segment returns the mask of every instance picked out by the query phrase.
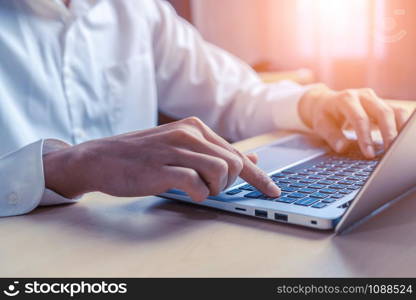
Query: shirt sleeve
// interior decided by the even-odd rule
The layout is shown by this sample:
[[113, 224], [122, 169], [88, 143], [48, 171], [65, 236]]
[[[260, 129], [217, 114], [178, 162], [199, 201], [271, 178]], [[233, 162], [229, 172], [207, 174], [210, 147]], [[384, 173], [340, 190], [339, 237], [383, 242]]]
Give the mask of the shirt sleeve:
[[309, 130], [300, 118], [298, 111], [298, 102], [308, 88], [289, 81], [285, 81], [273, 84], [265, 84], [247, 64], [223, 50], [205, 41], [193, 27], [177, 15], [171, 6], [163, 1], [155, 1], [158, 16], [153, 34], [156, 75], [158, 90], [159, 109], [165, 114], [175, 118], [182, 118], [193, 115], [198, 116], [218, 133], [233, 141], [249, 137], [278, 129], [292, 129], [304, 131]]
[[45, 183], [44, 179], [42, 154], [43, 150], [43, 140], [39, 140], [4, 156], [0, 157], [0, 217], [12, 216], [25, 214], [31, 211], [40, 205], [51, 205], [76, 202], [80, 198], [72, 199], [68, 199], [61, 196], [53, 191], [45, 188]]

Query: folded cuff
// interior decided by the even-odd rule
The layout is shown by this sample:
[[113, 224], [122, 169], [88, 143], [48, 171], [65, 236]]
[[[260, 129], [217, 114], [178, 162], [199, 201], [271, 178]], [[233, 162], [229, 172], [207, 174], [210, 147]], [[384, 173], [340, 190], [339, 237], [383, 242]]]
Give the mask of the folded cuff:
[[37, 207], [44, 192], [44, 181], [42, 156], [43, 140], [39, 140], [16, 151], [8, 154], [0, 158], [0, 216], [11, 216], [25, 214]]
[[[300, 116], [299, 109], [299, 103], [302, 97], [312, 86], [302, 86], [290, 81], [284, 81], [276, 84], [276, 92], [280, 94], [275, 96], [278, 96], [279, 100], [273, 102], [272, 109], [271, 108], [272, 115], [271, 119], [276, 129], [292, 130], [296, 130], [306, 132], [311, 132], [311, 130], [302, 120]], [[281, 91], [284, 91], [283, 95]]]

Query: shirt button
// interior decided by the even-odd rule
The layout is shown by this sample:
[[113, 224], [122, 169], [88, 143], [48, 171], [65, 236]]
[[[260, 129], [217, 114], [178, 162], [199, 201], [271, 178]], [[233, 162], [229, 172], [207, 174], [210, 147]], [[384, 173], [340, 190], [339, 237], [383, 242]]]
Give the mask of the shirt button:
[[11, 205], [16, 205], [18, 202], [18, 197], [16, 193], [14, 192], [13, 192], [9, 194], [8, 199], [8, 203]]

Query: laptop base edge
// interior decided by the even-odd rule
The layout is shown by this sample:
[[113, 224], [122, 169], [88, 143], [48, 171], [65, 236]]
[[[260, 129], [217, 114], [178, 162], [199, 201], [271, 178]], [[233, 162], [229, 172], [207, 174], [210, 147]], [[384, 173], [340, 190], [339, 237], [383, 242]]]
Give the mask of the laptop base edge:
[[298, 214], [266, 208], [247, 206], [230, 202], [226, 202], [207, 199], [200, 203], [196, 203], [185, 195], [181, 195], [169, 193], [165, 193], [158, 196], [169, 199], [176, 200], [200, 206], [205, 206], [238, 214], [276, 222], [297, 225], [310, 228], [322, 230], [333, 230], [338, 222], [338, 219], [329, 219], [312, 216]]

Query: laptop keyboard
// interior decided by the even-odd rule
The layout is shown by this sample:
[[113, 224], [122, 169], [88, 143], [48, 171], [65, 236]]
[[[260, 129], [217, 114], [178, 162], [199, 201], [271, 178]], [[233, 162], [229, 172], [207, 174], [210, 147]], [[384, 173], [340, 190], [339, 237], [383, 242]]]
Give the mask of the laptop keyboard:
[[242, 196], [246, 198], [258, 199], [283, 203], [290, 205], [295, 205], [311, 207], [316, 209], [320, 209], [336, 202], [347, 195], [361, 188], [376, 166], [380, 158], [373, 160], [366, 160], [359, 153], [354, 153], [347, 156], [341, 156], [334, 154], [328, 154], [314, 159], [288, 169], [271, 174], [272, 179], [281, 189], [282, 192], [279, 198], [270, 198], [265, 195], [249, 184], [242, 185], [238, 188], [227, 191], [226, 194]]

